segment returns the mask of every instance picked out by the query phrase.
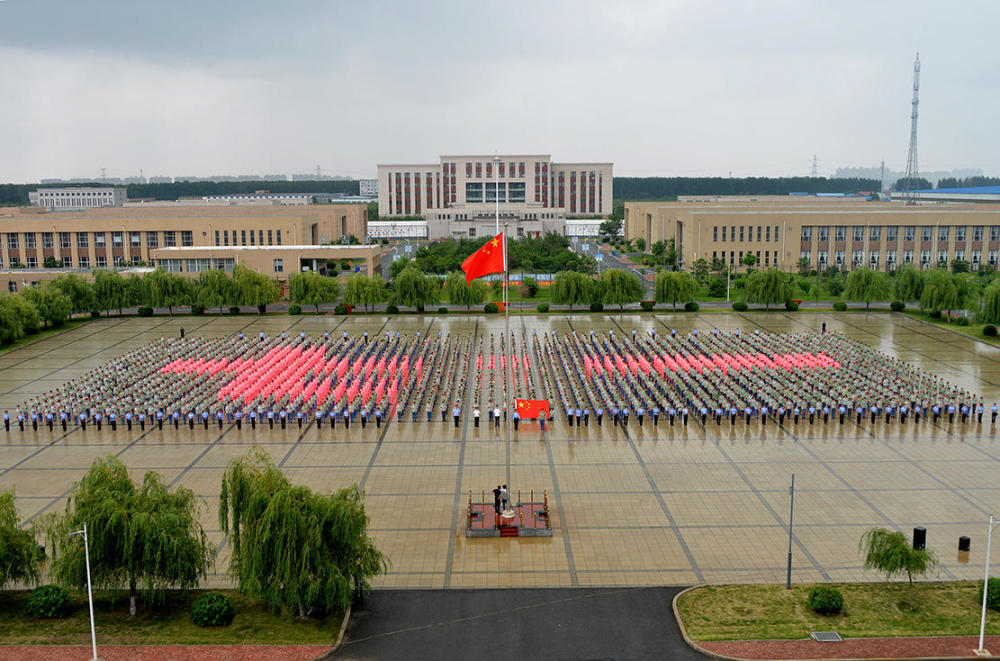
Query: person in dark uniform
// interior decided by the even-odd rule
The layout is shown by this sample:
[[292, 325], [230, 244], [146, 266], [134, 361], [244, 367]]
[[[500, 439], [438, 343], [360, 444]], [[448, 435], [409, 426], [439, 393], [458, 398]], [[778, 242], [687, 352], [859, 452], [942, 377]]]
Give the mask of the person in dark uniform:
[[501, 510], [501, 490], [499, 485], [493, 490], [494, 500], [494, 507], [496, 519], [496, 524], [499, 528], [499, 518]]
[[9, 410], [5, 410], [3, 414], [3, 418], [5, 430], [9, 432], [10, 428], [10, 417]]

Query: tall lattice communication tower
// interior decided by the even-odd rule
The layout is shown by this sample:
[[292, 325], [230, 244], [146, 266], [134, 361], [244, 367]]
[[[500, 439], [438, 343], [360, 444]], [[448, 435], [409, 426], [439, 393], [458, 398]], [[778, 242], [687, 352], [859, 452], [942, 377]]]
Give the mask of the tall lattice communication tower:
[[902, 182], [903, 199], [908, 205], [915, 202], [919, 176], [918, 169], [917, 135], [918, 119], [919, 89], [920, 64], [918, 51], [914, 65], [911, 128], [906, 174]]

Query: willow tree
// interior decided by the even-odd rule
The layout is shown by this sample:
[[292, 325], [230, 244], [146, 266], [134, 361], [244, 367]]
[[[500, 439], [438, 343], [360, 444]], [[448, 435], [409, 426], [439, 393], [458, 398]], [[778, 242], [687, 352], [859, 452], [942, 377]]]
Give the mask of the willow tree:
[[386, 571], [387, 559], [375, 547], [367, 532], [369, 520], [363, 505], [363, 494], [356, 484], [330, 495], [317, 494], [305, 486], [293, 486], [262, 449], [254, 447], [249, 454], [232, 460], [223, 475], [220, 498], [219, 517], [221, 527], [230, 537], [232, 552], [229, 569], [241, 592], [262, 601], [271, 609], [289, 608], [303, 618], [318, 607], [327, 611], [348, 606], [353, 597], [370, 589], [368, 579]]
[[460, 271], [452, 271], [448, 276], [445, 283], [445, 287], [450, 303], [458, 305], [465, 305], [469, 311], [472, 305], [479, 305], [486, 301], [489, 292], [489, 288], [484, 281], [475, 278], [471, 283], [467, 283], [464, 273]]
[[292, 301], [301, 305], [313, 305], [319, 314], [319, 305], [336, 302], [340, 293], [340, 285], [336, 278], [325, 276], [315, 271], [307, 271], [299, 273], [292, 274], [289, 280], [289, 294]]
[[590, 303], [594, 292], [594, 280], [586, 274], [576, 271], [559, 271], [555, 276], [551, 291], [551, 300], [557, 304], [567, 304], [572, 312], [574, 305]]
[[411, 307], [421, 311], [425, 305], [437, 302], [440, 296], [441, 286], [437, 278], [427, 276], [411, 263], [392, 279], [392, 294], [390, 299], [393, 304]]
[[786, 274], [773, 268], [752, 273], [747, 279], [746, 286], [746, 297], [748, 302], [757, 303], [764, 303], [767, 309], [771, 304], [781, 304], [790, 298], [791, 288]]
[[31, 532], [20, 529], [13, 491], [2, 491], [0, 495], [0, 588], [4, 588], [10, 583], [36, 583], [39, 577], [39, 558], [34, 536]]
[[372, 306], [385, 301], [387, 297], [386, 284], [381, 275], [375, 274], [370, 277], [360, 272], [354, 274], [347, 278], [343, 296], [343, 303], [356, 307], [363, 305], [366, 311], [370, 310]]
[[993, 324], [1000, 323], [1000, 280], [996, 280], [985, 289], [983, 296], [982, 321], [986, 323]]
[[210, 269], [200, 272], [195, 287], [195, 300], [201, 305], [207, 308], [218, 307], [221, 313], [224, 306], [235, 305], [237, 299], [235, 284], [231, 278], [227, 276], [224, 270], [218, 269]]
[[868, 310], [871, 302], [885, 300], [889, 293], [885, 277], [882, 273], [865, 267], [852, 270], [848, 275], [846, 284], [845, 295], [848, 300], [864, 302]]
[[266, 310], [266, 305], [278, 301], [281, 297], [281, 291], [277, 282], [262, 273], [253, 270], [238, 263], [233, 269], [233, 281], [235, 286], [237, 305], [251, 305], [256, 306], [261, 314]]
[[913, 575], [922, 575], [936, 564], [935, 556], [926, 549], [914, 549], [904, 533], [883, 528], [872, 528], [865, 532], [859, 542], [859, 549], [865, 557], [863, 566], [885, 573], [888, 579], [906, 574], [909, 582], [909, 602], [912, 609], [914, 600]]
[[698, 287], [697, 282], [691, 274], [685, 271], [668, 271], [664, 270], [657, 273], [655, 281], [655, 301], [662, 303], [672, 303], [675, 310], [678, 302], [684, 303], [694, 300]]
[[920, 301], [923, 289], [924, 279], [924, 274], [912, 264], [906, 264], [897, 271], [895, 276], [894, 291], [897, 300], [905, 302], [916, 302]]
[[141, 589], [148, 603], [162, 602], [168, 587], [187, 589], [195, 587], [205, 575], [211, 562], [212, 551], [199, 520], [201, 503], [191, 490], [181, 487], [171, 490], [154, 471], [147, 471], [139, 488], [134, 484], [125, 466], [117, 457], [110, 456], [94, 460], [89, 471], [71, 490], [64, 515], [49, 521], [47, 532], [53, 556], [53, 573], [60, 583], [81, 588], [86, 588], [85, 548], [81, 536], [69, 536], [87, 524], [92, 582], [95, 588], [109, 590], [129, 590], [129, 615], [136, 615], [136, 601]]

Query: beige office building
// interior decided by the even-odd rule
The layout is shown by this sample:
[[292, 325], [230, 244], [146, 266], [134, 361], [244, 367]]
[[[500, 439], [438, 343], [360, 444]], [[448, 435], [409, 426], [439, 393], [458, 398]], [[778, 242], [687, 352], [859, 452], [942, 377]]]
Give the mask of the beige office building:
[[[195, 276], [201, 271], [216, 268], [230, 270], [238, 263], [286, 282], [290, 273], [307, 268], [325, 272], [328, 261], [365, 259], [365, 272], [374, 273], [378, 268], [379, 246], [340, 245], [341, 238], [350, 234], [363, 238], [367, 232], [366, 205], [346, 205], [199, 207], [104, 208], [75, 212], [47, 212], [40, 208], [0, 209], [0, 291], [16, 291], [24, 285], [49, 279], [69, 270], [86, 273], [95, 268], [127, 268], [158, 267]], [[49, 258], [54, 259], [59, 268], [43, 268]]]
[[546, 232], [564, 233], [566, 218], [606, 217], [611, 213], [613, 204], [613, 165], [609, 163], [554, 163], [549, 155], [441, 155], [438, 164], [379, 164], [377, 186], [380, 218], [393, 219], [419, 217], [426, 221], [428, 239], [487, 236], [495, 233], [497, 197], [501, 223], [508, 222], [511, 236], [538, 236]]
[[756, 255], [758, 266], [792, 270], [803, 257], [815, 270], [836, 266], [845, 270], [864, 266], [889, 271], [910, 263], [926, 269], [957, 259], [968, 261], [973, 270], [988, 263], [996, 268], [1000, 254], [1000, 205], [968, 204], [941, 204], [918, 206], [878, 202], [801, 202], [791, 200], [780, 202], [665, 203], [661, 202], [625, 203], [624, 231], [626, 239], [644, 238], [649, 246], [655, 241], [673, 239], [686, 269], [701, 257], [710, 262], [716, 258], [736, 267], [748, 252]]

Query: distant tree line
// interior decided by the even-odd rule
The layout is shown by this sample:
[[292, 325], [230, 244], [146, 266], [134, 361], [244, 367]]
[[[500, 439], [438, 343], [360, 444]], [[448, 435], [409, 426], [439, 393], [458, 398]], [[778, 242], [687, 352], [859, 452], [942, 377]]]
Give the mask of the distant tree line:
[[[570, 241], [567, 237], [553, 233], [547, 233], [541, 237], [525, 237], [508, 241], [508, 257], [511, 271], [547, 273], [569, 270], [591, 273], [596, 269], [596, 262], [590, 257], [569, 250]], [[476, 239], [460, 239], [456, 241], [437, 241], [426, 244], [417, 250], [414, 261], [419, 269], [426, 273], [444, 275], [460, 269], [463, 260], [484, 245], [492, 236]], [[398, 269], [405, 268], [405, 264]]]
[[665, 200], [681, 195], [786, 195], [793, 192], [816, 193], [855, 193], [863, 191], [878, 191], [881, 187], [879, 180], [860, 178], [763, 177], [729, 178], [721, 177], [614, 177], [614, 198], [624, 200]]
[[[259, 190], [267, 190], [274, 194], [295, 193], [325, 193], [358, 194], [358, 184], [357, 180], [326, 180], [322, 181], [237, 181], [233, 182], [187, 181], [171, 183], [139, 184], [129, 184], [125, 186], [129, 199], [151, 198], [158, 200], [176, 200], [182, 197], [194, 197], [237, 194], [251, 194]], [[88, 186], [100, 187], [112, 185], [96, 182], [81, 184], [0, 184], [0, 205], [29, 205], [28, 192], [42, 188], [58, 188]]]
[[963, 178], [943, 178], [938, 181], [937, 189], [950, 188], [975, 187], [986, 186], [1000, 186], [1000, 177], [975, 176]]

